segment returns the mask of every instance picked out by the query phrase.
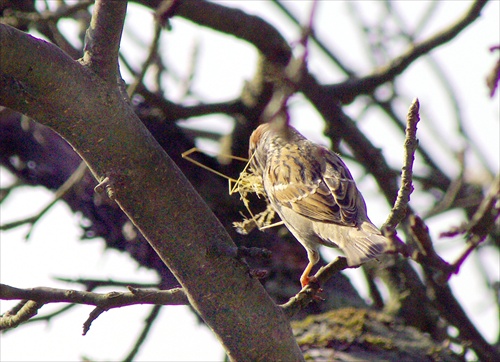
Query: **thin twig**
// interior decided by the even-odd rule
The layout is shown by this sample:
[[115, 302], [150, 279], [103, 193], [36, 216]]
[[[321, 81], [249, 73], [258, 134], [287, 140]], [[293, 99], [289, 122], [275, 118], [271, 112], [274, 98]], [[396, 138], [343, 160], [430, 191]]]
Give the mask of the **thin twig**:
[[[334, 53], [327, 48], [327, 47], [313, 32], [310, 36], [313, 41], [323, 52], [325, 56], [326, 56], [335, 64], [347, 75], [351, 77], [355, 75], [354, 71], [346, 66]], [[284, 3], [278, 0], [272, 0], [273, 3], [293, 22], [300, 27], [300, 22], [296, 16], [292, 14], [292, 12], [286, 7]]]
[[425, 40], [417, 44], [412, 45], [405, 53], [395, 59], [384, 67], [380, 67], [378, 71], [365, 77], [353, 78], [341, 83], [331, 86], [332, 96], [345, 100], [352, 99], [353, 96], [358, 96], [362, 94], [370, 94], [379, 86], [394, 79], [408, 68], [409, 65], [422, 56], [430, 52], [434, 49], [450, 41], [479, 17], [482, 10], [487, 3], [483, 0], [476, 0], [466, 12], [453, 24]]
[[[4, 187], [0, 188], [0, 204], [5, 200], [6, 200], [10, 193], [18, 187], [24, 184], [19, 180], [21, 179], [16, 179], [12, 184], [6, 187]], [[0, 225], [0, 229], [1, 231], [1, 227]]]
[[82, 335], [85, 336], [89, 330], [93, 321], [97, 319], [101, 314], [109, 310], [108, 309], [108, 308], [97, 307], [92, 310], [92, 311], [86, 321], [84, 322]]
[[[497, 61], [489, 73], [486, 78], [486, 84], [488, 88], [490, 93], [490, 97], [493, 98], [498, 87], [498, 84], [500, 80], [500, 59], [497, 59]], [[490, 48], [490, 52], [499, 51], [500, 49], [500, 45], [497, 45]]]
[[[27, 320], [26, 323], [44, 322], [48, 322], [52, 320], [55, 317], [63, 314], [78, 305], [76, 304], [68, 304], [63, 307], [58, 309], [53, 312], [46, 314], [41, 315], [37, 317]], [[2, 333], [9, 331], [7, 330]]]
[[422, 219], [415, 215], [411, 215], [410, 220], [410, 231], [418, 249], [413, 252], [412, 259], [424, 266], [430, 267], [433, 272], [433, 280], [440, 285], [445, 285], [453, 274], [458, 274], [460, 268], [463, 263], [485, 238], [500, 215], [500, 209], [497, 204], [500, 199], [500, 175], [497, 175], [488, 193], [469, 222], [458, 230], [453, 233], [448, 233], [447, 235], [454, 235], [467, 232], [469, 244], [463, 252], [454, 263], [450, 264], [442, 259], [435, 251], [427, 227]]
[[[467, 242], [470, 244], [452, 265], [454, 274], [458, 274], [460, 267], [469, 256], [487, 236], [496, 221], [500, 215], [500, 207], [496, 204], [500, 202], [500, 173], [494, 180], [492, 185], [487, 194], [468, 224], [464, 228], [468, 235]], [[443, 277], [449, 278], [450, 274]]]
[[56, 22], [63, 18], [70, 17], [79, 11], [87, 8], [95, 2], [92, 0], [83, 0], [73, 5], [66, 5], [58, 7], [55, 11], [46, 10], [42, 12], [35, 12], [13, 11], [8, 15], [2, 19], [6, 24], [10, 24], [9, 18], [13, 18], [20, 19], [29, 21], [37, 24], [52, 21]]
[[[450, 182], [448, 177], [437, 165], [426, 149], [420, 146], [417, 150], [419, 156], [424, 164], [425, 164], [431, 169], [430, 174], [432, 176], [423, 176], [413, 175], [413, 180], [421, 182], [424, 187], [435, 187], [441, 189], [448, 186]], [[387, 116], [387, 117], [393, 121], [394, 125], [404, 133], [406, 128], [406, 120], [403, 121], [399, 116], [397, 110], [395, 109], [394, 102], [381, 100], [377, 95], [371, 95], [370, 98]], [[420, 110], [420, 116], [425, 115], [425, 110]], [[429, 115], [425, 116], [422, 118], [430, 119]]]
[[127, 89], [128, 96], [131, 97], [136, 91], [138, 87], [142, 82], [146, 72], [150, 65], [154, 62], [155, 58], [159, 56], [158, 53], [159, 42], [162, 28], [158, 21], [155, 21], [154, 26], [154, 37], [149, 49], [148, 56], [143, 65], [140, 72], [135, 76], [134, 80]]
[[132, 362], [139, 351], [140, 348], [146, 339], [149, 333], [154, 322], [159, 315], [160, 310], [162, 306], [156, 305], [151, 309], [150, 313], [145, 321], [145, 325], [141, 333], [129, 354], [124, 358], [123, 362]]
[[291, 96], [299, 89], [299, 85], [307, 71], [307, 64], [309, 52], [308, 47], [308, 40], [313, 31], [314, 20], [317, 4], [317, 0], [312, 2], [307, 24], [303, 25], [301, 37], [296, 44], [295, 50], [299, 55], [295, 58], [292, 57], [284, 69], [276, 67], [277, 76], [275, 80], [276, 86], [273, 96], [265, 110], [264, 118], [267, 122], [272, 123], [276, 132], [281, 132], [286, 136], [288, 133], [289, 118], [288, 107], [288, 102]]
[[199, 61], [200, 49], [200, 44], [199, 40], [195, 40], [192, 46], [189, 62], [188, 61], [187, 74], [183, 80], [180, 84], [180, 89], [179, 93], [180, 95], [179, 99], [184, 99], [193, 93], [192, 88], [193, 81], [197, 70], [197, 65]]
[[45, 213], [51, 209], [54, 204], [60, 200], [68, 191], [83, 178], [87, 169], [86, 163], [82, 161], [75, 171], [72, 174], [58, 189], [55, 193], [53, 200], [40, 211], [40, 212], [33, 216], [1, 225], [0, 226], [0, 230], [8, 230], [26, 224], [30, 224], [30, 229], [25, 238], [29, 239], [34, 226], [41, 218]]
[[387, 219], [382, 228], [384, 230], [391, 231], [395, 230], [396, 226], [401, 222], [406, 215], [408, 204], [410, 200], [410, 196], [413, 190], [412, 179], [414, 158], [415, 152], [418, 146], [418, 139], [416, 138], [417, 126], [420, 119], [419, 114], [419, 103], [418, 99], [415, 99], [410, 106], [407, 116], [406, 138], [404, 144], [404, 164], [402, 168], [401, 179], [401, 186], [399, 189], [397, 198], [391, 211]]
[[86, 291], [91, 291], [99, 287], [122, 287], [126, 288], [130, 287], [137, 288], [155, 288], [159, 287], [158, 283], [142, 283], [124, 282], [118, 281], [111, 279], [104, 280], [98, 279], [83, 279], [85, 278], [72, 279], [61, 277], [56, 277], [53, 279], [60, 281], [70, 283], [80, 284], [85, 286]]
[[458, 195], [464, 184], [464, 180], [466, 168], [465, 163], [465, 152], [461, 152], [457, 154], [457, 159], [459, 163], [460, 167], [460, 173], [450, 184], [441, 200], [423, 215], [423, 219], [428, 219], [432, 217], [450, 209], [456, 200]]
[[28, 320], [37, 314], [39, 309], [45, 304], [41, 303], [30, 300], [24, 300], [17, 304], [16, 307], [11, 310], [0, 316], [0, 330], [3, 330], [17, 327], [20, 324]]

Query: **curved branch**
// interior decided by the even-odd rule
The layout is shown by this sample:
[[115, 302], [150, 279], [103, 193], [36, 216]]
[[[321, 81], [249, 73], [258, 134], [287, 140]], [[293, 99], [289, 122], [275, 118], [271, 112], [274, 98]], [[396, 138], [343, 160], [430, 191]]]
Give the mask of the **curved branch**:
[[107, 186], [114, 199], [148, 241], [175, 276], [186, 292], [192, 306], [218, 336], [232, 360], [259, 360], [264, 356], [270, 360], [303, 360], [302, 355], [293, 336], [288, 321], [275, 305], [258, 280], [250, 277], [246, 266], [232, 256], [215, 251], [235, 248], [227, 232], [169, 157], [137, 117], [113, 82], [105, 82], [88, 68], [74, 61], [55, 46], [34, 38], [10, 27], [0, 24], [0, 56], [2, 60], [0, 96], [0, 103], [23, 113], [52, 128], [68, 141], [86, 162], [95, 177], [100, 181], [109, 178]]
[[[325, 45], [317, 36], [314, 32], [311, 32], [310, 37], [316, 46], [322, 51], [325, 56], [329, 59], [347, 75], [350, 76], [354, 76], [355, 74], [353, 70], [348, 67], [332, 52]], [[284, 3], [277, 0], [272, 0], [276, 7], [280, 9], [294, 24], [300, 27], [301, 24], [297, 17], [286, 7]]]
[[165, 115], [170, 122], [217, 113], [226, 114], [239, 114], [248, 112], [245, 106], [239, 98], [223, 102], [206, 104], [202, 103], [188, 106], [172, 102], [155, 93], [151, 92], [145, 88], [142, 84], [138, 84], [136, 92], [142, 95], [147, 103], [162, 110]]
[[256, 46], [266, 57], [270, 61], [274, 63], [286, 66], [291, 58], [291, 50], [285, 39], [281, 35], [275, 28], [261, 18], [257, 16], [250, 15], [238, 9], [231, 8], [207, 1], [190, 1], [183, 0], [178, 2], [174, 11], [174, 15], [182, 17], [199, 25], [208, 27], [226, 34], [232, 35], [244, 40]]
[[81, 58], [81, 50], [76, 49], [61, 33], [57, 26], [57, 22], [64, 18], [71, 17], [75, 17], [80, 11], [85, 10], [94, 3], [94, 0], [83, 0], [73, 5], [62, 4], [53, 11], [46, 9], [42, 12], [37, 12], [32, 2], [33, 9], [29, 12], [27, 8], [22, 11], [16, 10], [11, 13], [3, 12], [2, 22], [22, 30], [25, 30], [19, 26], [25, 22], [29, 22], [29, 28], [33, 27], [66, 52], [74, 59]]
[[[36, 302], [31, 300], [23, 300], [14, 308], [6, 313], [0, 317], [0, 330], [4, 330], [14, 328], [20, 324], [28, 320], [37, 314], [39, 309], [43, 306], [43, 303]], [[3, 285], [0, 285], [1, 289]]]

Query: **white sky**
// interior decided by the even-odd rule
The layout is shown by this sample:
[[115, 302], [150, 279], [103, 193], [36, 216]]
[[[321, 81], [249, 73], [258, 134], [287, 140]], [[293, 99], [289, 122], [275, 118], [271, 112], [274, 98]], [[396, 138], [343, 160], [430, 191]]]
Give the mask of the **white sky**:
[[[1, 233], [1, 283], [23, 288], [41, 286], [74, 289], [78, 286], [55, 281], [51, 277], [116, 279], [122, 281], [153, 282], [157, 280], [155, 273], [139, 267], [124, 254], [111, 250], [105, 250], [101, 240], [79, 242], [78, 216], [72, 215], [64, 204], [59, 203], [36, 225], [29, 242], [24, 242], [27, 227]], [[48, 324], [42, 323], [8, 332], [0, 337], [0, 361], [80, 361], [85, 355], [92, 360], [119, 360], [125, 357], [142, 328], [152, 306], [138, 306], [109, 311], [95, 320], [87, 336], [81, 336], [82, 326], [92, 308], [88, 306], [79, 306]], [[461, 34], [458, 39], [432, 53], [441, 64], [459, 94], [464, 113], [465, 128], [471, 133], [493, 169], [498, 172], [500, 150], [499, 133], [499, 97], [490, 100], [483, 80], [499, 56], [488, 53], [488, 47], [500, 43], [499, 28], [500, 1], [492, 1], [486, 8], [480, 20]], [[194, 92], [209, 101], [222, 101], [238, 96], [245, 80], [252, 78], [255, 67], [256, 53], [252, 47], [233, 38], [195, 27], [185, 21], [173, 19], [173, 31], [162, 36], [162, 51], [173, 55], [166, 57], [170, 68], [185, 76], [193, 44], [199, 42], [201, 51], [194, 87]], [[165, 307], [136, 360], [141, 361], [220, 361], [224, 352], [207, 328], [199, 326], [193, 314], [184, 307]], [[465, 146], [454, 128], [453, 114], [445, 95], [439, 90], [425, 61], [419, 60], [396, 83], [410, 98], [400, 100], [400, 114], [405, 115], [412, 97], [418, 97], [423, 111], [418, 136], [422, 144], [440, 144], [439, 139], [451, 137], [456, 151]], [[498, 316], [496, 306], [487, 302], [494, 300], [480, 280], [478, 265], [483, 265], [497, 282], [499, 274], [499, 257], [496, 251], [484, 249], [479, 260], [473, 257], [465, 263], [459, 275], [452, 278], [451, 287], [481, 332], [491, 341], [498, 335]], [[317, 34], [329, 46], [341, 52], [352, 68], [364, 74], [372, 69], [357, 32], [348, 19], [346, 2], [334, 1], [319, 3], [316, 25]], [[43, 189], [24, 187], [16, 190], [0, 207], [1, 224], [27, 216], [43, 208], [51, 199], [51, 194]], [[129, 37], [137, 23], [143, 24], [139, 37], [145, 45], [149, 44], [153, 26], [149, 11], [130, 5], [122, 49], [138, 69], [147, 54]], [[400, 169], [402, 141], [387, 129], [379, 114], [373, 111], [361, 123], [361, 127], [369, 132], [374, 143], [381, 148], [393, 166]], [[461, 221], [463, 215], [451, 212], [430, 220], [429, 225], [438, 250], [445, 259], [451, 262], [462, 250], [462, 239], [437, 239], [438, 234]], [[322, 123], [317, 114], [301, 96], [297, 96], [291, 109], [293, 122], [308, 137], [322, 143], [328, 142], [320, 133]], [[264, 1], [224, 2], [262, 17], [278, 28], [290, 42], [298, 38], [297, 29], [289, 27], [288, 21], [275, 15], [271, 3]], [[369, 177], [357, 182], [367, 201], [371, 219], [378, 225], [383, 224], [388, 208]], [[424, 34], [428, 35], [452, 22], [470, 6], [468, 1], [440, 2], [439, 13], [430, 22]], [[323, 83], [344, 79], [339, 73], [325, 67], [321, 54], [311, 48], [310, 68]], [[427, 2], [396, 2], [407, 23], [413, 27]], [[229, 133], [233, 125], [225, 116], [211, 116], [210, 120], [202, 119], [188, 122], [191, 127], [215, 127]], [[367, 295], [360, 271], [350, 270], [345, 273], [351, 278], [362, 294]], [[440, 149], [442, 156], [439, 161], [445, 172], [457, 172], [458, 166], [449, 163], [446, 149]], [[373, 2], [363, 1], [355, 5], [371, 18], [378, 8]], [[285, 3], [304, 17], [307, 13], [307, 2]], [[361, 113], [360, 105], [353, 104], [345, 109], [354, 119]], [[414, 196], [411, 204], [418, 210], [425, 210], [426, 203]], [[0, 301], [0, 308], [3, 313], [17, 303]], [[2, 171], [0, 178], [2, 187], [10, 182], [8, 175]], [[475, 173], [482, 173], [477, 161], [469, 159]], [[60, 306], [51, 305], [41, 309], [42, 315]], [[325, 248], [324, 257], [333, 258], [334, 252]], [[353, 164], [352, 169], [355, 177], [362, 172]], [[174, 101], [180, 94], [169, 94]], [[64, 28], [69, 29], [72, 25], [66, 21]], [[433, 136], [433, 128], [437, 128], [438, 136]], [[438, 124], [430, 124], [430, 120], [439, 120]], [[169, 90], [174, 84], [169, 80]]]

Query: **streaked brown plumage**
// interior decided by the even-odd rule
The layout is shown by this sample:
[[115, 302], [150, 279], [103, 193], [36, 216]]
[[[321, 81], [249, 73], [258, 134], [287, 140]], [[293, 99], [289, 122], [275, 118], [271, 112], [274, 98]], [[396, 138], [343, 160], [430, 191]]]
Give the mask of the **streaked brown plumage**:
[[389, 242], [371, 222], [367, 215], [365, 202], [354, 181], [347, 167], [338, 155], [326, 148], [309, 141], [290, 125], [280, 130], [275, 129], [273, 125], [263, 123], [251, 134], [249, 150], [251, 171], [262, 176], [264, 189], [273, 207], [289, 230], [307, 250], [309, 262], [300, 279], [303, 287], [308, 284], [310, 271], [319, 259], [318, 249], [320, 245], [340, 248], [346, 256], [349, 266], [356, 266], [376, 257], [387, 250]]

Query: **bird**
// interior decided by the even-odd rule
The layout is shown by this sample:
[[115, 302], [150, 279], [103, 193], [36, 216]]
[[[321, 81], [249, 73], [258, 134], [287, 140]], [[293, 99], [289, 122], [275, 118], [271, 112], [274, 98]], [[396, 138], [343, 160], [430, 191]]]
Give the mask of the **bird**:
[[314, 143], [306, 138], [293, 127], [287, 124], [277, 126], [271, 123], [263, 123], [255, 129], [249, 139], [249, 170], [262, 178], [263, 187], [271, 205], [291, 233], [306, 249], [309, 262], [300, 279], [302, 288], [308, 285], [311, 279], [309, 275], [313, 267], [319, 260], [319, 249], [321, 245], [340, 248], [344, 254], [350, 267], [358, 266], [370, 260], [375, 259], [389, 249], [390, 242], [368, 218], [366, 204], [347, 166], [338, 155], [326, 147]]

